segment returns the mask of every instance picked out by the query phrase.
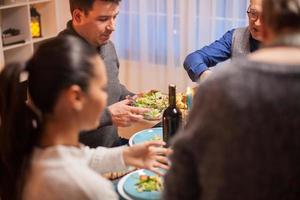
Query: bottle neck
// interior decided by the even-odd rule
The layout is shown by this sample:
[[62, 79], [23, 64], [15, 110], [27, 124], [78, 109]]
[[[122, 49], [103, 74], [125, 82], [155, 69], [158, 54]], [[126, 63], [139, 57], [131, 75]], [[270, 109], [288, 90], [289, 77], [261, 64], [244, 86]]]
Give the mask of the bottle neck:
[[169, 106], [172, 107], [176, 107], [176, 90], [175, 86], [169, 86]]

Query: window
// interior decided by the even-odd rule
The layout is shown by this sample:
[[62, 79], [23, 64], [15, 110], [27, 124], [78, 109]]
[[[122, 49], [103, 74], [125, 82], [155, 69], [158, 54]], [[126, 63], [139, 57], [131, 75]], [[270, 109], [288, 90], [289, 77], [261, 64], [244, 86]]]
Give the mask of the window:
[[116, 46], [120, 59], [129, 60], [165, 66], [169, 65], [181, 67], [184, 58], [190, 51], [198, 49], [205, 45], [222, 36], [226, 31], [236, 27], [245, 26], [247, 22], [246, 19], [247, 0], [154, 0], [123, 0], [121, 4], [121, 8], [117, 23], [117, 30], [114, 36]]

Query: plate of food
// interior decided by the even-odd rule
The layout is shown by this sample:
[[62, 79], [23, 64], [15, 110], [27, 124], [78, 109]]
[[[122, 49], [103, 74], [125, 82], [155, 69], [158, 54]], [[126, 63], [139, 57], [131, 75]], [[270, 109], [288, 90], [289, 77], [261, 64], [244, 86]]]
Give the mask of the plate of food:
[[[138, 94], [136, 98], [135, 99], [131, 99], [132, 101], [132, 106], [145, 108], [149, 108], [150, 112], [144, 114], [144, 119], [149, 120], [160, 120], [162, 117], [163, 111], [167, 108], [168, 104], [168, 95], [161, 92], [162, 91], [155, 90], [151, 90], [150, 92]], [[176, 103], [178, 108], [181, 109], [187, 109], [186, 102], [186, 96], [182, 93], [177, 93], [176, 96]]]
[[128, 200], [159, 200], [161, 199], [161, 195], [163, 188], [163, 180], [162, 176], [160, 176], [152, 172], [147, 170], [142, 169], [133, 172], [127, 175], [120, 180], [117, 187], [119, 194], [124, 198]]
[[163, 132], [162, 127], [158, 127], [156, 128], [146, 129], [138, 132], [131, 136], [129, 140], [129, 145], [131, 146], [135, 144], [142, 143], [148, 141], [158, 141], [163, 139]]

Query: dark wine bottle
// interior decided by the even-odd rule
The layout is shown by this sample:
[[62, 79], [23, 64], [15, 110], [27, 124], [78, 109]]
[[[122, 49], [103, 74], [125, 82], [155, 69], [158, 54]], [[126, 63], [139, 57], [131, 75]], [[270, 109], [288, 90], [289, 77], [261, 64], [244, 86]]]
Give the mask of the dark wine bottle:
[[163, 115], [162, 124], [163, 122], [163, 139], [167, 144], [168, 145], [169, 140], [178, 130], [182, 122], [182, 114], [180, 110], [176, 107], [176, 86], [171, 84], [169, 86], [169, 106], [164, 110]]

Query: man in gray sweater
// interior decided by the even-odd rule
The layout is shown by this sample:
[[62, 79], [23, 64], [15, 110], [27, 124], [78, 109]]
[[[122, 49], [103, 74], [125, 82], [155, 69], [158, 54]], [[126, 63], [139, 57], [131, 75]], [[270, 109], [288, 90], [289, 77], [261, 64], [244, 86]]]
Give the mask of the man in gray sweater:
[[137, 108], [130, 106], [130, 101], [126, 99], [126, 95], [134, 95], [132, 92], [128, 91], [126, 87], [120, 83], [118, 76], [119, 72], [119, 62], [114, 45], [110, 40], [110, 36], [115, 29], [115, 24], [116, 18], [119, 12], [119, 4], [122, 0], [70, 0], [70, 8], [72, 16], [72, 20], [68, 22], [66, 29], [58, 35], [72, 35], [82, 39], [91, 45], [91, 48], [96, 48], [99, 52], [99, 54], [104, 61], [106, 68], [108, 79], [107, 89], [108, 97], [108, 106], [104, 111], [101, 117], [100, 127], [96, 130], [85, 132], [80, 134], [80, 141], [86, 145], [93, 147], [102, 146], [111, 147], [126, 144], [127, 141], [119, 137], [117, 131], [118, 126], [124, 127], [129, 126], [143, 117], [142, 114], [148, 111], [147, 109]]

